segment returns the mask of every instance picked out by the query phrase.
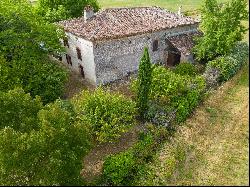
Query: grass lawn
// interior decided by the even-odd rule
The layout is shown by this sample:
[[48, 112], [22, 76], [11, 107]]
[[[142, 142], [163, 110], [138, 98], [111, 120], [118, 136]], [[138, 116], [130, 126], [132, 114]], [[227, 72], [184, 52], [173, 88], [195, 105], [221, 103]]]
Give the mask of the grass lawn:
[[180, 127], [171, 141], [164, 144], [164, 145], [152, 163], [148, 164], [146, 171], [138, 181], [137, 185], [174, 185], [249, 185], [249, 125], [249, 73], [248, 69], [249, 65], [247, 63], [243, 68], [235, 77], [221, 86], [210, 95], [201, 106], [197, 108], [193, 116], [190, 118]]
[[[183, 12], [184, 11], [192, 11], [192, 10], [200, 8], [203, 2], [202, 0], [98, 0], [101, 6], [101, 8], [120, 7], [124, 7], [143, 6], [159, 6], [168, 9], [172, 11], [177, 11], [179, 6], [182, 5]], [[229, 0], [227, 0], [220, 0], [217, 2], [225, 2]]]

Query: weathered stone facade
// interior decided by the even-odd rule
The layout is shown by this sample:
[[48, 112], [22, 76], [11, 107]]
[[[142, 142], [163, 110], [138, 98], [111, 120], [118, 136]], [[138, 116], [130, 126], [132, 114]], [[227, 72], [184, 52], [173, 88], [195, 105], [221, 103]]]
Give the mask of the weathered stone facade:
[[[129, 74], [137, 71], [144, 47], [148, 47], [152, 63], [167, 64], [168, 54], [169, 54], [168, 47], [168, 37], [189, 33], [193, 33], [197, 32], [198, 22], [186, 17], [178, 16], [173, 13], [165, 11], [159, 8], [135, 8], [125, 9], [113, 9], [102, 12], [84, 22], [81, 18], [65, 21], [61, 23], [65, 30], [68, 40], [68, 46], [65, 45], [67, 57], [69, 54], [71, 64], [64, 54], [62, 61], [67, 64], [71, 69], [80, 74], [91, 83], [94, 85], [99, 85], [108, 83], [116, 80], [121, 79]], [[155, 24], [156, 28], [146, 28], [147, 20], [153, 23], [152, 16], [159, 20], [163, 21], [165, 25]], [[180, 50], [181, 60], [187, 60], [192, 61], [192, 54], [181, 54]], [[110, 25], [114, 24], [112, 27], [118, 31], [110, 35], [107, 29], [112, 30], [112, 28], [107, 28], [107, 24]], [[127, 32], [119, 30], [122, 24], [123, 25], [132, 29]], [[143, 31], [133, 28], [131, 24], [140, 25]], [[126, 10], [130, 13], [131, 18], [126, 16]], [[101, 27], [97, 24], [106, 24], [106, 27]], [[140, 15], [140, 11], [144, 11], [144, 13]], [[119, 17], [119, 13], [121, 13], [122, 17]], [[91, 30], [93, 27], [95, 31]], [[79, 52], [81, 57], [79, 59]], [[98, 25], [95, 27], [92, 25]], [[103, 35], [99, 32], [104, 33]]]
[[[91, 84], [95, 85], [96, 83], [96, 79], [95, 66], [93, 48], [93, 44], [92, 42], [78, 37], [70, 33], [66, 33], [68, 40], [69, 47], [65, 46], [66, 52], [66, 54], [70, 55], [72, 63], [72, 65], [68, 64], [67, 59], [66, 60], [66, 55], [63, 55], [62, 60], [66, 65], [67, 63], [69, 67], [70, 68], [77, 73], [81, 74], [80, 73], [79, 65], [83, 65], [82, 66], [84, 70], [85, 77]], [[81, 52], [82, 60], [78, 59], [76, 50], [77, 46], [79, 48]]]
[[[140, 59], [143, 53], [144, 47], [148, 47], [152, 63], [156, 63], [165, 64], [167, 56], [167, 45], [165, 41], [168, 36], [180, 34], [188, 32], [193, 32], [197, 31], [197, 25], [193, 25], [191, 26], [186, 26], [169, 29], [162, 31], [124, 38], [113, 40], [102, 41], [94, 43], [94, 53], [96, 69], [96, 78], [97, 84], [104, 83], [104, 84], [121, 78], [127, 75], [128, 73], [133, 72], [138, 70]], [[158, 39], [158, 49], [155, 51], [153, 51], [153, 42]]]

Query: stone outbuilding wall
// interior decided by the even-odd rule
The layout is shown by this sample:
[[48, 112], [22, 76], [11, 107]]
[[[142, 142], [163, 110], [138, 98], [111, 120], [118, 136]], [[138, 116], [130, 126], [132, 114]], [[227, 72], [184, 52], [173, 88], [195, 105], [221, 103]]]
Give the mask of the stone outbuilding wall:
[[[72, 64], [72, 65], [67, 62], [66, 55], [63, 55], [62, 60], [65, 64], [66, 64], [75, 72], [80, 74], [80, 71], [79, 66], [80, 64], [83, 68], [84, 72], [84, 79], [87, 79], [91, 84], [95, 85], [96, 83], [96, 77], [95, 66], [93, 48], [93, 43], [90, 41], [81, 38], [74, 35], [70, 33], [66, 33], [68, 40], [68, 46], [65, 46], [66, 52], [66, 54], [70, 56]], [[80, 49], [82, 60], [78, 59], [77, 51], [76, 48]]]
[[[186, 26], [178, 27], [157, 32], [140, 35], [123, 38], [104, 41], [95, 42], [93, 46], [94, 57], [96, 74], [96, 85], [105, 84], [124, 77], [130, 73], [138, 70], [140, 60], [143, 54], [143, 51], [145, 46], [149, 47], [149, 51], [152, 63], [166, 64], [167, 55], [167, 48], [166, 37], [191, 32], [197, 32], [197, 25], [190, 25]], [[155, 51], [153, 51], [153, 43], [157, 40], [158, 42], [158, 49]], [[189, 58], [182, 55], [182, 59], [186, 59]]]
[[[198, 24], [190, 25], [177, 27], [156, 32], [116, 39], [104, 40], [92, 42], [77, 36], [68, 32], [66, 34], [68, 38], [68, 46], [65, 46], [67, 55], [69, 55], [72, 63], [68, 63], [65, 55], [63, 55], [62, 61], [70, 67], [74, 72], [81, 74], [81, 69], [80, 71], [79, 65], [83, 66], [84, 75], [84, 79], [87, 79], [91, 84], [96, 85], [105, 84], [116, 80], [121, 79], [129, 74], [138, 70], [140, 60], [143, 54], [144, 47], [148, 46], [151, 60], [153, 64], [157, 63], [162, 64], [166, 64], [167, 55], [168, 55], [166, 38], [168, 37], [185, 33], [196, 32]], [[158, 40], [157, 50], [153, 51], [153, 43]], [[80, 51], [82, 59], [78, 59], [77, 48], [77, 47]], [[186, 59], [191, 58], [182, 55], [181, 59]]]

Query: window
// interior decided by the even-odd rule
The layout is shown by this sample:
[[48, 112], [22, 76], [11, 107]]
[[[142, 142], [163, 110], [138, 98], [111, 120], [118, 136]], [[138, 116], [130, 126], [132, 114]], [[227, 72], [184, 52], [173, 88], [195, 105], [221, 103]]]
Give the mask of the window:
[[64, 42], [64, 46], [70, 47], [69, 46], [68, 39], [66, 38], [62, 41]]
[[155, 40], [153, 43], [153, 51], [157, 51], [158, 49], [158, 40]]
[[66, 54], [66, 57], [67, 63], [71, 65], [72, 67], [72, 63], [71, 56], [67, 54]]
[[78, 64], [80, 65], [78, 65], [80, 73], [83, 78], [85, 78], [84, 70], [82, 65]]
[[77, 47], [76, 49], [77, 53], [77, 55], [78, 59], [82, 60], [81, 50]]

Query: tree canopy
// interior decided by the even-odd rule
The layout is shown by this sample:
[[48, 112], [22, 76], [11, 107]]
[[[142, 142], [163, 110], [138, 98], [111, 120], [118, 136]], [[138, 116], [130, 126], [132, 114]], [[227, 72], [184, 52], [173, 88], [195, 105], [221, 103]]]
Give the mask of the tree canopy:
[[59, 39], [63, 36], [63, 32], [54, 25], [47, 22], [41, 16], [37, 14], [33, 6], [25, 0], [1, 0], [0, 3], [0, 71], [1, 81], [0, 90], [5, 91], [15, 88], [16, 86], [21, 87], [27, 92], [30, 92], [32, 96], [41, 95], [42, 101], [46, 103], [52, 101], [62, 95], [63, 87], [67, 77], [66, 71], [50, 61], [48, 55], [50, 54], [63, 52]]
[[50, 22], [55, 22], [60, 20], [64, 20], [68, 18], [70, 18], [79, 17], [83, 15], [83, 10], [86, 5], [91, 5], [96, 13], [99, 9], [100, 8], [98, 3], [97, 0], [57, 0], [56, 2], [53, 0], [39, 0], [38, 3], [38, 9], [37, 9], [40, 15], [45, 16], [45, 19]]
[[[79, 185], [84, 184], [80, 174], [82, 167], [82, 157], [87, 153], [90, 148], [91, 144], [88, 133], [88, 129], [77, 121], [74, 111], [70, 105], [70, 103], [65, 103], [65, 101], [57, 100], [56, 102], [49, 104], [39, 111], [34, 111], [34, 115], [37, 115], [36, 122], [37, 130], [21, 131], [23, 129], [16, 127], [15, 129], [10, 126], [0, 129], [0, 183], [3, 185]], [[29, 96], [21, 94], [24, 99], [28, 101], [24, 106], [33, 105], [37, 101], [32, 101]], [[15, 97], [17, 91], [9, 92], [8, 97]], [[32, 108], [23, 107], [26, 115]], [[6, 107], [4, 109], [9, 111], [12, 109]], [[30, 115], [29, 113], [25, 119]]]
[[202, 8], [200, 30], [204, 33], [203, 37], [198, 38], [197, 44], [194, 48], [194, 52], [197, 59], [207, 61], [214, 59], [215, 57], [229, 53], [231, 48], [237, 43], [235, 42], [242, 40], [243, 36], [247, 29], [241, 24], [241, 21], [248, 18], [247, 4], [247, 0], [232, 0], [223, 4], [218, 4], [217, 0], [205, 0]]

